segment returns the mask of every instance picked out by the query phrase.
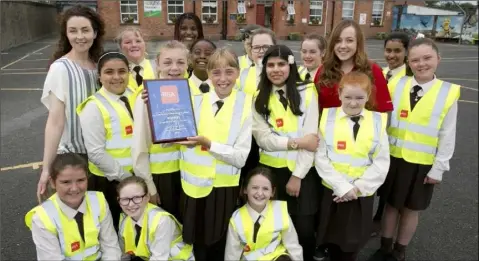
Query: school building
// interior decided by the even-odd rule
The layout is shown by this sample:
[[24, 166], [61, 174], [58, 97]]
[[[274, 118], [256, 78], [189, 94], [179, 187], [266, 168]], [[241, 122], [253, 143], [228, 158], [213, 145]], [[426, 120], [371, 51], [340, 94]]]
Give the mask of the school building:
[[148, 40], [161, 40], [172, 39], [174, 32], [174, 24], [176, 17], [185, 12], [192, 12], [198, 15], [202, 20], [205, 37], [214, 40], [224, 39], [233, 40], [237, 37], [241, 28], [247, 24], [258, 24], [272, 29], [280, 39], [287, 39], [290, 35], [300, 37], [309, 33], [317, 33], [325, 36], [333, 27], [343, 19], [353, 19], [359, 23], [364, 31], [366, 38], [374, 37], [381, 32], [390, 32], [392, 23], [392, 12], [393, 6], [407, 4], [424, 5], [424, 1], [382, 0], [377, 1], [349, 0], [329, 0], [311, 1], [303, 0], [289, 1], [267, 0], [239, 0], [235, 1], [215, 0], [156, 1], [144, 0], [109, 1], [97, 0], [97, 9], [106, 21], [106, 39], [112, 39], [124, 26], [135, 26], [140, 28]]

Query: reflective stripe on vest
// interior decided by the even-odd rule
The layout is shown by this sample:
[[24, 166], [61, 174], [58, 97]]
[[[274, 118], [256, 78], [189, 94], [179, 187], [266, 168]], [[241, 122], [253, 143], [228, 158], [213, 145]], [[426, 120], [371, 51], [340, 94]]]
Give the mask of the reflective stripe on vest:
[[[97, 194], [102, 192], [94, 192], [90, 191], [85, 193], [86, 207], [86, 213], [84, 213], [84, 229], [85, 241], [82, 240], [75, 219], [70, 219], [63, 214], [57, 202], [57, 194], [56, 194], [36, 208], [43, 208], [47, 216], [39, 215], [40, 219], [44, 225], [46, 229], [58, 236], [59, 241], [65, 260], [99, 260], [102, 254], [100, 250], [99, 238], [100, 220], [106, 211], [105, 206], [106, 205], [104, 197], [100, 197], [103, 203], [100, 203], [100, 199]], [[31, 217], [35, 213], [35, 209], [28, 213], [26, 218], [27, 226], [31, 223]], [[73, 251], [74, 244], [78, 244], [76, 249]], [[42, 212], [37, 211], [38, 215]]]
[[249, 68], [242, 69], [240, 73], [240, 75], [237, 81], [237, 87], [236, 85], [237, 90], [244, 92], [252, 96], [256, 93], [259, 81], [259, 77], [255, 76], [257, 75], [256, 73], [257, 67], [247, 67]]
[[[133, 122], [126, 108], [118, 103], [122, 101], [111, 101], [107, 96], [103, 88], [94, 94], [92, 98], [97, 104], [102, 115], [106, 132], [106, 137], [105, 151], [117, 161], [124, 169], [128, 173], [132, 173], [132, 167], [131, 148], [132, 142]], [[99, 176], [104, 176], [104, 173], [93, 163], [89, 161], [89, 168], [92, 173]], [[126, 132], [130, 130], [130, 134]]]
[[[237, 186], [239, 182], [240, 169], [216, 159], [206, 151], [202, 151], [201, 146], [197, 146], [190, 148], [182, 145], [181, 149], [182, 155], [180, 162], [180, 169], [183, 189], [188, 196], [195, 198], [201, 198], [207, 196], [211, 191], [213, 187], [224, 187]], [[210, 95], [200, 95], [193, 97], [195, 117], [200, 135], [205, 135], [213, 141], [233, 146], [241, 130], [242, 125], [247, 115], [251, 113], [252, 100], [251, 96], [239, 91], [233, 90], [218, 115], [214, 118], [211, 104], [209, 104], [210, 99]], [[208, 129], [214, 130], [216, 124], [211, 125], [211, 121], [215, 121], [218, 117], [222, 117], [222, 119], [230, 122], [224, 122], [224, 124], [228, 124], [229, 128], [226, 127], [222, 129], [223, 135], [216, 135], [216, 137], [208, 137]]]
[[308, 71], [307, 72], [307, 68], [303, 66], [299, 66], [298, 71], [299, 74], [302, 80], [305, 80], [306, 75]]
[[253, 242], [254, 224], [257, 221], [252, 219], [245, 205], [234, 212], [230, 220], [235, 231], [238, 235], [241, 245], [244, 251], [241, 260], [274, 260], [274, 258], [286, 253], [286, 250], [282, 244], [282, 232], [289, 229], [289, 217], [287, 207], [287, 203], [282, 201], [270, 201], [267, 205], [267, 209], [266, 214], [258, 232], [256, 243]]
[[399, 80], [396, 86], [392, 86], [391, 93], [394, 109], [391, 115], [391, 121], [388, 130], [391, 155], [398, 158], [403, 158], [408, 162], [427, 165], [433, 164], [437, 148], [439, 133], [443, 120], [455, 100], [459, 98], [459, 86], [437, 79], [433, 86], [424, 95], [416, 105], [413, 112], [410, 109], [410, 97], [409, 92], [413, 77], [404, 77]]
[[[143, 218], [140, 238], [137, 247], [135, 244], [135, 237], [136, 233], [134, 229], [135, 224], [130, 217], [122, 213], [120, 217], [119, 235], [123, 238], [124, 245], [123, 248], [125, 253], [132, 253], [139, 257], [148, 260], [151, 256], [151, 250], [150, 252], [151, 245], [155, 240], [156, 231], [157, 231], [160, 220], [163, 217], [171, 218], [175, 223], [176, 227], [180, 232], [182, 228], [180, 223], [169, 213], [154, 205], [149, 203], [145, 210], [146, 212], [144, 216], [149, 218]], [[194, 260], [192, 246], [184, 243], [182, 237], [181, 232], [180, 235], [170, 243], [170, 247], [169, 260]]]
[[[156, 79], [157, 77], [156, 61], [152, 60], [145, 60], [143, 71], [143, 80], [147, 80]], [[133, 74], [131, 71], [129, 74], [129, 79], [128, 86], [131, 90], [135, 91], [140, 88], [142, 89], [143, 88], [143, 84], [142, 83], [139, 87], [138, 85], [135, 78], [134, 79]]]
[[[380, 142], [381, 131], [385, 129], [388, 115], [366, 110], [363, 111], [363, 117], [356, 141], [353, 140], [352, 130], [349, 125], [349, 117], [340, 114], [341, 108], [324, 108], [320, 123], [320, 131], [324, 138], [324, 141], [327, 145], [327, 157], [331, 162], [336, 171], [351, 183], [362, 176], [364, 172], [372, 163], [374, 158], [377, 153], [377, 149]], [[322, 184], [331, 189], [331, 186], [323, 180]]]
[[[388, 86], [394, 86], [402, 77], [406, 76], [406, 67], [405, 67], [398, 72], [392, 77], [386, 82], [388, 82]], [[390, 68], [386, 67], [382, 69], [384, 70], [382, 71], [385, 78], [387, 77], [387, 72], [388, 74], [389, 69]]]
[[[293, 138], [298, 138], [300, 134], [305, 118], [307, 109], [313, 96], [314, 91], [312, 87], [308, 85], [304, 86], [298, 88], [301, 99], [300, 108], [304, 115], [299, 116], [294, 115], [290, 110], [289, 105], [283, 119], [281, 119], [283, 125], [290, 124], [288, 118], [289, 117], [294, 117], [291, 121], [295, 118], [297, 122], [296, 126], [294, 126], [294, 131], [290, 131], [286, 132], [280, 131], [276, 123], [277, 119], [272, 119], [271, 114], [267, 122], [270, 125], [271, 131], [279, 136]], [[298, 150], [278, 151], [267, 151], [260, 148], [260, 158], [259, 162], [271, 167], [278, 168], [288, 167], [289, 171], [294, 171], [296, 164]], [[269, 107], [273, 114], [274, 110], [272, 104], [277, 103], [281, 104], [275, 94], [272, 91], [269, 101]], [[285, 128], [288, 126], [282, 126]]]

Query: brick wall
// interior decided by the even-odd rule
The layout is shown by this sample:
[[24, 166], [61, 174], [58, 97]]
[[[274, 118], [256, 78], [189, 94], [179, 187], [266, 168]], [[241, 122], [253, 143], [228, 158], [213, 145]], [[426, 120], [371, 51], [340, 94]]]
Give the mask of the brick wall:
[[57, 16], [57, 10], [55, 6], [47, 4], [31, 2], [7, 1], [1, 1], [1, 16], [0, 14], [1, 20], [1, 46], [0, 48], [2, 51], [16, 46], [37, 40], [43, 37], [57, 33], [58, 27], [56, 22]]

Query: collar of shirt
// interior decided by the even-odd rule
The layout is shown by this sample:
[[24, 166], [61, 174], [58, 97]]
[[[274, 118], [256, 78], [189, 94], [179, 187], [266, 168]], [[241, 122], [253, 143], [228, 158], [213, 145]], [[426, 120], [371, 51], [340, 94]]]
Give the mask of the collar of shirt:
[[397, 74], [407, 66], [404, 64], [400, 66], [392, 70], [391, 69], [392, 77], [396, 75]]
[[82, 202], [78, 208], [79, 209], [74, 209], [66, 205], [58, 196], [58, 194], [56, 195], [58, 204], [62, 212], [70, 219], [74, 219], [74, 218], [78, 212], [85, 213], [86, 211], [86, 202], [85, 198], [86, 196], [86, 192]]
[[411, 82], [411, 88], [412, 88], [416, 85], [418, 85], [422, 87], [423, 91], [423, 93], [425, 93], [429, 90], [431, 89], [431, 88], [434, 84], [437, 78], [436, 79], [436, 75], [435, 74], [433, 80], [423, 84], [419, 84], [416, 80], [415, 77], [411, 77], [413, 78]]
[[283, 90], [284, 92], [284, 96], [287, 97], [286, 85], [280, 86], [280, 87], [273, 85], [273, 90], [275, 94], [279, 96], [278, 92], [279, 90]]
[[246, 56], [245, 56], [249, 67], [252, 67], [250, 66], [254, 63], [253, 62], [247, 54]]
[[211, 104], [214, 105], [218, 100], [222, 100], [223, 102], [227, 102], [226, 101], [229, 97], [229, 96], [223, 99], [220, 99], [214, 90], [214, 89], [211, 85], [211, 89], [212, 88], [210, 92], [208, 92], [210, 95], [211, 100]]
[[139, 226], [142, 227], [143, 220], [147, 209], [146, 210], [146, 206], [143, 212], [137, 221], [136, 222], [133, 218], [132, 220], [135, 222], [133, 223]]
[[255, 210], [247, 203], [246, 206], [247, 209], [249, 214], [253, 221], [255, 223], [259, 216], [263, 217], [260, 219], [260, 224], [263, 221], [266, 215], [267, 207], [265, 207], [261, 213], [259, 213]]
[[136, 72], [134, 71], [133, 70], [134, 67], [139, 65], [140, 66], [141, 66], [140, 74], [141, 73], [144, 71], [145, 64], [149, 61], [145, 58], [138, 64], [136, 64], [130, 61], [129, 64], [130, 70], [133, 74], [134, 73]]
[[210, 79], [209, 78], [205, 81], [200, 80], [193, 72], [190, 77], [190, 78], [198, 88], [202, 83], [207, 83], [210, 87], [211, 90], [213, 87]]
[[126, 97], [132, 93], [130, 89], [128, 88], [126, 88], [125, 92], [122, 94], [121, 95], [115, 94], [107, 90], [106, 88], [102, 87], [107, 96], [111, 99], [116, 101], [120, 101], [120, 97], [125, 96], [127, 96]]
[[[340, 118], [346, 117], [351, 118], [349, 117], [354, 117], [345, 113], [342, 107], [341, 106], [340, 114]], [[357, 116], [361, 116], [361, 118], [364, 117], [364, 109], [358, 114], [360, 115], [354, 115]]]
[[308, 71], [310, 74], [310, 80], [313, 81], [316, 74], [319, 68], [318, 66], [317, 68], [311, 71], [308, 70]]

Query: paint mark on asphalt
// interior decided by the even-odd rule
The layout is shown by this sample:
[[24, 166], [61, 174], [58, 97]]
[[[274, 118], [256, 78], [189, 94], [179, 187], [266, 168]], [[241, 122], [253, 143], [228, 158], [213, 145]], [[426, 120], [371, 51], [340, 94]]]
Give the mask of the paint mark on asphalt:
[[42, 116], [46, 115], [48, 111], [47, 110], [44, 106], [43, 106], [32, 110], [24, 114], [19, 117], [7, 121], [2, 123], [0, 127], [1, 132], [0, 135], [1, 137], [5, 137], [18, 130], [30, 127], [32, 121], [36, 120]]
[[12, 166], [6, 167], [1, 168], [0, 171], [5, 171], [19, 169], [26, 168], [39, 169], [42, 164], [42, 162], [31, 162], [33, 163], [29, 163]]
[[0, 68], [0, 70], [3, 70], [8, 67], [30, 56], [31, 55], [43, 50], [51, 46], [50, 44], [48, 45], [47, 45], [30, 53], [29, 53], [22, 57], [4, 66]]

